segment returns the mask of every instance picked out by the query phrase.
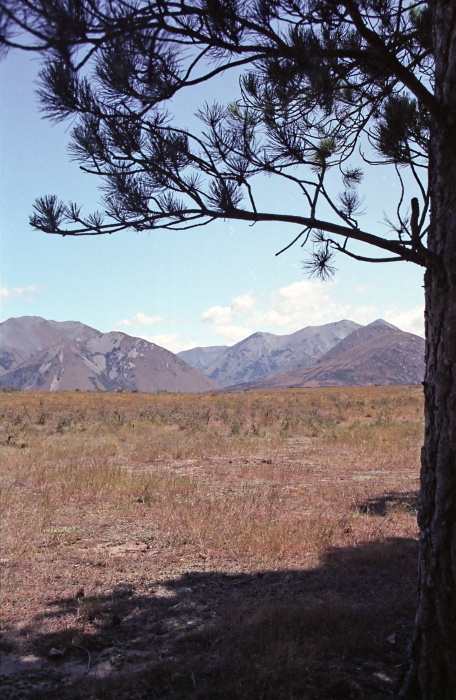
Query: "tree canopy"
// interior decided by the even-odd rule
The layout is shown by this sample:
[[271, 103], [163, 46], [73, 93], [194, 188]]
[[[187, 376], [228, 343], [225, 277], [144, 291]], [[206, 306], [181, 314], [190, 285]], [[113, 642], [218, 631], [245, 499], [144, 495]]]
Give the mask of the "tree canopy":
[[[102, 0], [41, 0], [37, 2], [3, 0], [1, 5], [3, 45], [43, 51], [45, 58], [39, 94], [45, 115], [54, 120], [77, 118], [71, 133], [70, 153], [86, 172], [102, 177], [104, 211], [83, 215], [80, 204], [62, 202], [53, 194], [36, 201], [31, 224], [44, 232], [68, 235], [97, 235], [121, 230], [188, 229], [221, 218], [288, 223], [300, 226], [294, 240], [310, 246], [307, 270], [324, 276], [331, 273], [333, 254], [338, 251], [359, 259], [381, 261], [408, 260], [425, 267], [430, 254], [425, 245], [429, 206], [427, 171], [430, 119], [439, 119], [439, 109], [432, 91], [433, 61], [430, 13], [427, 2], [405, 3], [391, 0], [371, 0], [339, 2], [290, 0], [196, 0], [184, 2], [106, 2]], [[366, 231], [361, 227], [362, 199], [358, 193], [365, 166], [384, 163], [396, 169], [401, 193], [381, 230]], [[198, 84], [208, 83], [228, 70], [239, 75], [239, 92], [221, 104], [203, 103], [198, 112], [201, 130], [188, 130], [171, 112], [170, 99]], [[299, 195], [296, 211], [283, 213], [264, 211], [257, 201], [262, 175], [276, 178], [279, 186], [294, 188]], [[381, 250], [362, 254], [350, 246], [353, 240]]]

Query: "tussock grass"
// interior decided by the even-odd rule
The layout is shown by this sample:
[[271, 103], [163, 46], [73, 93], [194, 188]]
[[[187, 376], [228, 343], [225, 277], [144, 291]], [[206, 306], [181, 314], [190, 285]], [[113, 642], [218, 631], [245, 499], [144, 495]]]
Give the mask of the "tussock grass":
[[[99, 697], [222, 698], [389, 697], [404, 653], [413, 607], [419, 451], [423, 433], [422, 396], [419, 386], [315, 389], [205, 395], [70, 393], [12, 393], [3, 395], [0, 430], [2, 537], [2, 595], [4, 647], [11, 654], [34, 653], [45, 660], [52, 645], [66, 652], [82, 647], [91, 651], [94, 667], [83, 681], [68, 682], [58, 697]], [[99, 672], [109, 655], [109, 670], [101, 680]], [[133, 648], [137, 660], [123, 663]], [[48, 698], [53, 684], [42, 691]]]

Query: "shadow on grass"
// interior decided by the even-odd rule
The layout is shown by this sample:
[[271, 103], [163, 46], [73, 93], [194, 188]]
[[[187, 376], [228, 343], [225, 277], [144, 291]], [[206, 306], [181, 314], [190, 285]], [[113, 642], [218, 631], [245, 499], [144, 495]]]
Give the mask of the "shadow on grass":
[[[84, 597], [42, 601], [48, 608], [20, 633], [26, 636], [36, 658], [23, 659], [14, 673], [6, 677], [3, 697], [27, 698], [92, 699], [212, 700], [350, 699], [369, 700], [392, 697], [405, 655], [414, 611], [416, 558], [416, 541], [404, 537], [328, 551], [315, 569], [261, 571], [251, 574], [233, 574], [220, 571], [190, 571], [140, 591], [128, 584], [119, 585], [106, 595], [91, 599], [86, 591]], [[15, 631], [10, 629], [5, 636], [13, 652]], [[53, 660], [47, 657], [52, 647], [64, 652]]]
[[419, 502], [419, 491], [414, 491], [405, 493], [401, 492], [392, 492], [385, 494], [380, 497], [369, 499], [357, 505], [357, 509], [360, 513], [375, 516], [380, 516], [384, 517], [393, 511], [401, 510], [418, 512]]

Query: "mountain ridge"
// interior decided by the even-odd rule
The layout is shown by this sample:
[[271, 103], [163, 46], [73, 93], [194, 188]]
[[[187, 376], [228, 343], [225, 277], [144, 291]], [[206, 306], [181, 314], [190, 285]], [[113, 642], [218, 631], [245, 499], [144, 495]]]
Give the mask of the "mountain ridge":
[[223, 388], [229, 392], [233, 391], [325, 386], [352, 386], [421, 384], [424, 377], [424, 339], [412, 334], [397, 330], [377, 334], [335, 355], [328, 351], [329, 359], [324, 357], [312, 366], [302, 370], [286, 373], [254, 382]]
[[319, 326], [308, 326], [291, 334], [279, 335], [258, 331], [218, 354], [214, 352], [215, 360], [205, 366], [198, 354], [191, 355], [192, 351], [184, 351], [178, 355], [187, 359], [200, 362], [199, 366], [204, 373], [223, 387], [257, 380], [310, 366], [322, 355], [341, 341], [354, 330], [361, 327], [360, 324], [345, 319]]
[[11, 386], [24, 390], [40, 390], [44, 391], [67, 390], [143, 391], [148, 392], [162, 391], [193, 392], [215, 391], [219, 388], [217, 384], [170, 351], [143, 339], [133, 337], [118, 331], [104, 333], [78, 322], [64, 322], [48, 321], [39, 317], [21, 317], [8, 320], [0, 324], [0, 388]]
[[233, 346], [214, 346], [195, 348], [175, 354], [148, 341], [117, 331], [103, 333], [80, 322], [65, 322], [49, 321], [40, 317], [26, 316], [7, 320], [0, 324], [0, 389], [10, 386], [20, 389], [49, 391], [64, 390], [140, 391], [144, 392], [171, 391], [183, 392], [230, 391], [297, 386], [396, 384], [420, 383], [424, 375], [424, 339], [406, 333], [381, 318], [365, 326], [346, 319], [320, 326], [309, 326], [284, 336], [258, 331]]

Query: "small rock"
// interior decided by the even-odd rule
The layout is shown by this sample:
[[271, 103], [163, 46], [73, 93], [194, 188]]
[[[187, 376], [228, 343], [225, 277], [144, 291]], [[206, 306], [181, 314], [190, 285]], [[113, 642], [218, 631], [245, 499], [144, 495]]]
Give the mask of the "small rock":
[[48, 658], [53, 658], [51, 659], [59, 658], [63, 656], [63, 652], [53, 647], [52, 647], [49, 652], [48, 654]]

